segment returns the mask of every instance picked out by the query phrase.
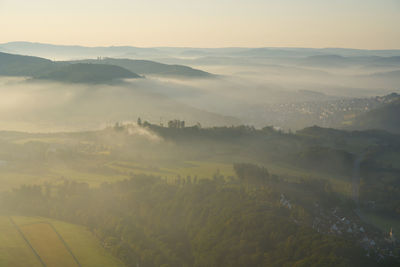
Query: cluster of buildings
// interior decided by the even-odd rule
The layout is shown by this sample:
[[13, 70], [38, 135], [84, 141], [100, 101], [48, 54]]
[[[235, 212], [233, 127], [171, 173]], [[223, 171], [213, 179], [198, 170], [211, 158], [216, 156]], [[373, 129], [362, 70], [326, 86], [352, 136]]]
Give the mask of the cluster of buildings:
[[397, 239], [396, 239], [392, 229], [387, 233], [382, 234], [382, 232], [375, 228], [363, 222], [355, 212], [352, 214], [346, 213], [337, 207], [329, 211], [326, 211], [317, 204], [315, 204], [315, 213], [314, 220], [311, 227], [320, 233], [338, 235], [355, 240], [365, 249], [367, 256], [376, 258], [376, 260], [381, 261], [388, 257], [395, 257], [399, 258], [398, 251], [400, 244]]
[[323, 127], [333, 127], [342, 126], [344, 122], [350, 120], [360, 114], [376, 108], [381, 105], [389, 103], [396, 99], [400, 99], [400, 95], [394, 93], [389, 95], [370, 98], [346, 98], [322, 101], [312, 101], [302, 102], [284, 103], [268, 104], [249, 110], [248, 114], [244, 114], [250, 118], [250, 123], [257, 125], [257, 121], [261, 121], [265, 124], [277, 126], [285, 129], [292, 128], [292, 130], [301, 129], [308, 125], [317, 125]]

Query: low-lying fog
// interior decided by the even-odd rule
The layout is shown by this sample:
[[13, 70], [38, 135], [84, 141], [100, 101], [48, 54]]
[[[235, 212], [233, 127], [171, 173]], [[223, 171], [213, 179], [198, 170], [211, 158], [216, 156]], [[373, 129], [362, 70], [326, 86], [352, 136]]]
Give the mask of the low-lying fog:
[[145, 80], [129, 81], [119, 84], [111, 85], [68, 84], [52, 82], [41, 82], [28, 79], [21, 79], [2, 77], [0, 81], [0, 130], [39, 131], [63, 131], [97, 129], [101, 128], [119, 121], [135, 121], [139, 116], [143, 119], [155, 122], [165, 122], [170, 119], [178, 118], [186, 120], [190, 123], [207, 122], [211, 125], [220, 125], [226, 123], [237, 123], [238, 120], [194, 108], [159, 93], [155, 88], [162, 87], [160, 82], [152, 80]]
[[[188, 125], [200, 122], [203, 126], [246, 123], [261, 126], [269, 124], [264, 118], [264, 114], [259, 114], [258, 107], [274, 103], [287, 103], [307, 101], [323, 101], [346, 97], [367, 97], [397, 92], [400, 78], [395, 75], [390, 76], [369, 74], [371, 70], [349, 70], [347, 74], [343, 69], [309, 68], [268, 64], [256, 65], [226, 65], [208, 64], [193, 66], [221, 76], [215, 79], [173, 79], [149, 76], [145, 79], [127, 81], [113, 85], [68, 84], [36, 81], [29, 79], [4, 77], [0, 78], [0, 130], [38, 131], [63, 131], [97, 129], [119, 121], [135, 121], [138, 117], [156, 123], [165, 123], [172, 119], [186, 120]], [[246, 115], [253, 110], [251, 118]]]

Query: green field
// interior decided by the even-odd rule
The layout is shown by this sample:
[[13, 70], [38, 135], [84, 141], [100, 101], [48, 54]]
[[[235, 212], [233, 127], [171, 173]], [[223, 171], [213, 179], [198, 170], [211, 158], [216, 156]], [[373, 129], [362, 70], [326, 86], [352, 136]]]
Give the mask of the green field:
[[0, 266], [8, 266], [23, 267], [27, 266], [38, 267], [42, 266], [42, 265], [33, 252], [29, 246], [21, 236], [10, 221], [8, 217], [1, 216], [0, 219]]
[[50, 224], [44, 222], [42, 223], [37, 223], [19, 226], [21, 230], [32, 246], [40, 256], [40, 257], [47, 266], [53, 266], [68, 267], [79, 266], [71, 255], [66, 247], [53, 229]]
[[57, 267], [78, 266], [78, 261], [81, 266], [124, 266], [121, 262], [113, 257], [102, 247], [97, 239], [87, 230], [83, 227], [59, 221], [46, 218], [13, 216], [12, 218], [5, 216], [0, 216], [0, 266], [43, 266], [42, 262], [49, 267], [53, 266]]
[[[0, 188], [5, 191], [26, 184], [41, 184], [45, 183], [58, 184], [68, 180], [87, 183], [91, 186], [98, 186], [106, 181], [110, 183], [130, 178], [133, 174], [142, 174], [158, 176], [172, 180], [179, 176], [183, 178], [190, 177], [200, 179], [211, 178], [217, 174], [226, 177], [235, 176], [232, 164], [236, 162], [249, 162], [258, 164], [266, 167], [270, 173], [283, 176], [287, 179], [325, 179], [330, 181], [334, 191], [349, 195], [351, 191], [350, 178], [326, 172], [297, 167], [287, 162], [270, 161], [267, 157], [254, 155], [250, 157], [247, 152], [243, 152], [240, 146], [246, 147], [246, 144], [225, 144], [217, 148], [200, 145], [193, 147], [181, 146], [167, 142], [154, 144], [145, 142], [129, 135], [125, 135], [117, 132], [104, 131], [93, 133], [50, 134], [3, 133], [0, 137], [5, 143], [3, 152], [5, 157], [0, 157], [0, 180]], [[279, 137], [269, 137], [266, 141], [262, 139], [259, 143], [249, 143], [253, 150], [257, 150], [261, 144], [269, 144], [271, 138], [277, 143], [270, 147], [270, 151], [281, 150], [294, 150], [298, 146], [294, 141]]]
[[57, 183], [62, 182], [66, 179], [81, 182], [85, 182], [93, 186], [97, 186], [104, 182], [112, 182], [128, 178], [129, 177], [126, 173], [113, 171], [103, 173], [98, 171], [105, 167], [99, 164], [97, 170], [83, 169], [78, 166], [70, 165], [57, 162], [49, 164], [44, 163], [32, 164], [26, 164], [22, 166], [18, 163], [11, 163], [10, 166], [0, 168], [0, 186], [3, 190], [7, 190], [18, 187], [24, 184], [42, 184], [46, 182], [53, 183]]
[[292, 181], [296, 181], [300, 178], [305, 180], [310, 179], [323, 179], [329, 181], [332, 186], [333, 191], [337, 192], [346, 196], [351, 196], [351, 181], [349, 177], [327, 173], [323, 173], [318, 171], [310, 170], [299, 168], [285, 164], [274, 162], [272, 162], [265, 165], [265, 166], [271, 173], [283, 176]]
[[[81, 165], [60, 163], [56, 163], [37, 165], [26, 165], [23, 167], [8, 167], [0, 169], [0, 184], [3, 189], [11, 189], [19, 186], [23, 184], [41, 184], [48, 182], [55, 184], [62, 182], [66, 179], [78, 182], [85, 182], [92, 186], [97, 186], [104, 182], [113, 182], [129, 178], [134, 174], [142, 174], [158, 176], [172, 180], [179, 176], [185, 178], [188, 176], [195, 177], [202, 179], [212, 178], [215, 174], [223, 175], [224, 177], [235, 176], [232, 163], [220, 162], [196, 161], [187, 161], [179, 163], [160, 163], [156, 166], [152, 163], [143, 163], [135, 161], [119, 161], [105, 160], [97, 161], [93, 158], [93, 162], [85, 162]], [[351, 186], [349, 177], [335, 175], [297, 168], [291, 165], [274, 162], [268, 162], [263, 164], [272, 174], [282, 175], [289, 179], [325, 179], [331, 182], [334, 191], [349, 195], [351, 191]]]

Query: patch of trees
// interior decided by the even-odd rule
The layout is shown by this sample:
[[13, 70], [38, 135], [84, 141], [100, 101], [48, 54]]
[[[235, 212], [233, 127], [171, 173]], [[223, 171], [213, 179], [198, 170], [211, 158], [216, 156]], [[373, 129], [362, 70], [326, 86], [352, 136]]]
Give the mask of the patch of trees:
[[185, 128], [185, 121], [178, 120], [174, 119], [176, 120], [172, 120], [168, 121], [168, 127], [171, 128]]
[[252, 188], [256, 188], [257, 190], [260, 186], [264, 188], [273, 178], [277, 179], [274, 177], [270, 177], [270, 175], [267, 169], [263, 167], [256, 165], [248, 163], [237, 163], [233, 165], [233, 167], [236, 174], [236, 175], [242, 183], [246, 185], [247, 189]]
[[[344, 174], [350, 175], [352, 172], [355, 159], [354, 155], [344, 150], [336, 149], [320, 146], [310, 146], [302, 150], [297, 156], [297, 164], [308, 167], [314, 169], [326, 172]], [[293, 160], [296, 162], [296, 159]]]

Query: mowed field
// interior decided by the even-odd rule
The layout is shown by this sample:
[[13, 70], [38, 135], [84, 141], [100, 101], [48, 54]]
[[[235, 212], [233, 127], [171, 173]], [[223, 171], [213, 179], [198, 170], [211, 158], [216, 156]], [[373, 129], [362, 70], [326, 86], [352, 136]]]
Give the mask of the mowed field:
[[108, 253], [100, 244], [98, 240], [87, 230], [83, 227], [63, 222], [40, 217], [0, 216], [0, 266], [53, 266], [57, 267], [90, 266], [124, 266], [121, 262]]

